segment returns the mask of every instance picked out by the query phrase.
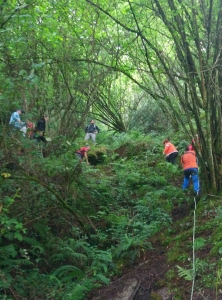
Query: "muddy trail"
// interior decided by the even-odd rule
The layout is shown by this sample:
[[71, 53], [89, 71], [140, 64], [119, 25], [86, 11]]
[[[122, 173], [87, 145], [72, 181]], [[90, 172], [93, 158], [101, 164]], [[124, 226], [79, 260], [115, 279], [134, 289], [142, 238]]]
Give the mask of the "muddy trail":
[[[190, 300], [222, 300], [222, 293], [214, 291], [205, 288], [192, 292], [192, 281], [188, 281], [178, 276], [172, 280], [169, 275], [171, 270], [176, 268], [175, 262], [169, 264], [167, 256], [171, 246], [164, 246], [161, 240], [161, 235], [153, 238], [151, 242], [153, 249], [147, 251], [135, 262], [133, 266], [124, 267], [120, 276], [113, 277], [109, 285], [93, 291], [87, 300]], [[190, 215], [192, 219], [193, 209], [185, 203], [179, 207], [175, 207], [172, 213], [173, 223], [176, 227], [178, 222], [182, 221], [186, 216]], [[207, 249], [201, 254], [203, 257], [209, 254], [208, 249]], [[182, 291], [179, 296], [176, 291], [178, 288]]]

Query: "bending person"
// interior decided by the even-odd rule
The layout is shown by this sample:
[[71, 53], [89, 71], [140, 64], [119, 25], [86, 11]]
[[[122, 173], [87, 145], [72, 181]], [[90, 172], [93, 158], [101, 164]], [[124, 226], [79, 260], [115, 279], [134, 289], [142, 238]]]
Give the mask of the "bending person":
[[168, 139], [166, 139], [163, 141], [164, 147], [163, 154], [167, 155], [166, 156], [166, 161], [170, 163], [175, 164], [175, 161], [178, 155], [178, 152], [175, 146], [171, 143], [170, 142]]
[[76, 156], [80, 161], [81, 162], [83, 162], [84, 158], [86, 161], [87, 165], [89, 165], [87, 152], [90, 150], [90, 147], [87, 143], [85, 146], [80, 148], [80, 149], [75, 152]]
[[23, 133], [24, 138], [26, 135], [27, 129], [25, 125], [26, 125], [26, 122], [22, 122], [20, 118], [20, 115], [25, 112], [21, 109], [17, 109], [17, 111], [12, 113], [11, 117], [10, 118], [9, 125], [12, 130], [16, 129], [22, 131]]

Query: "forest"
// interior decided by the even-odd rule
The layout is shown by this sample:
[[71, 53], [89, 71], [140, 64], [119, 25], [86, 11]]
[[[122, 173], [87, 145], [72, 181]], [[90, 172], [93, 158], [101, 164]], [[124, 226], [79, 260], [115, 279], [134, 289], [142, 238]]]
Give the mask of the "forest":
[[[222, 1], [216, 0], [48, 0], [1, 0], [0, 5], [0, 160], [0, 299], [11, 300], [222, 300], [222, 178], [222, 62]], [[192, 140], [198, 161], [200, 192], [197, 199], [192, 179], [187, 190], [182, 189], [184, 176], [180, 158]], [[175, 165], [166, 161], [163, 142], [167, 138], [177, 147], [178, 155]], [[96, 140], [85, 140], [87, 126], [93, 119], [99, 131], [95, 136]], [[13, 114], [17, 111], [27, 133], [22, 132], [15, 122], [10, 124]], [[90, 147], [85, 158], [81, 161], [75, 153], [87, 143]], [[46, 120], [43, 130], [37, 129], [43, 116]], [[27, 128], [30, 123], [36, 128]]]

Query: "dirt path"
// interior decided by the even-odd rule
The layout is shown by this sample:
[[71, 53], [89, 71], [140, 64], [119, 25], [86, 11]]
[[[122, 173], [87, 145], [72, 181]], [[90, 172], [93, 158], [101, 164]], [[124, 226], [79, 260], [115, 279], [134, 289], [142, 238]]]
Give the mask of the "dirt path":
[[123, 276], [119, 278], [114, 278], [109, 286], [101, 288], [100, 290], [97, 290], [95, 294], [90, 296], [89, 300], [146, 300], [150, 299], [151, 293], [158, 291], [166, 294], [167, 298], [158, 298], [161, 299], [170, 299], [166, 288], [164, 290], [156, 285], [163, 280], [166, 273], [170, 267], [166, 263], [166, 255], [164, 249], [156, 248], [154, 244], [154, 250], [147, 251], [146, 255], [140, 263], [134, 267], [132, 267], [123, 271]]
[[[170, 282], [171, 288], [173, 287], [174, 290], [178, 289], [182, 292], [183, 296], [179, 296], [170, 292], [168, 287], [169, 283], [166, 276], [167, 272], [175, 268], [176, 263], [169, 264], [167, 259], [168, 247], [163, 247], [160, 240], [156, 239], [151, 242], [154, 249], [146, 252], [145, 256], [137, 261], [134, 266], [126, 268], [122, 271], [122, 276], [113, 278], [110, 284], [92, 292], [88, 299], [89, 300], [190, 300], [191, 296], [192, 282], [184, 280], [178, 276], [174, 282]], [[216, 292], [215, 290], [205, 289], [199, 289], [197, 284], [195, 287], [195, 291], [191, 300], [222, 300], [222, 291]], [[176, 207], [171, 215], [175, 222], [186, 216], [191, 212], [190, 207], [186, 206]]]

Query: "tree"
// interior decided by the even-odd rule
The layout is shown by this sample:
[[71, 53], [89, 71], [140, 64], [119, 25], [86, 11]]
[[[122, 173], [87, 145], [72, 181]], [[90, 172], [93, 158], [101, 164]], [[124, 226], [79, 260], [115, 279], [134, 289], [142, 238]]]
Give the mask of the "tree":
[[[92, 109], [101, 121], [122, 130], [127, 130], [125, 105], [129, 106], [127, 101], [116, 101], [110, 83], [109, 75], [114, 86], [118, 84], [118, 74], [114, 82], [113, 72], [121, 73], [129, 80], [147, 93], [154, 99], [171, 120], [173, 126], [181, 129], [191, 140], [197, 133], [202, 149], [196, 148], [202, 163], [202, 168], [208, 188], [221, 189], [221, 183], [218, 175], [221, 163], [220, 153], [222, 140], [221, 121], [221, 92], [220, 88], [221, 76], [220, 64], [221, 56], [221, 1], [201, 1], [197, 3], [193, 2], [189, 5], [183, 0], [123, 1], [119, 2], [91, 1], [81, 2], [73, 0], [68, 4], [61, 2], [31, 2], [26, 5], [17, 6], [15, 1], [10, 4], [3, 3], [1, 7], [2, 13], [0, 23], [3, 42], [1, 46], [2, 55], [1, 66], [2, 74], [0, 79], [2, 88], [1, 103], [8, 112], [20, 104], [29, 112], [33, 112], [36, 117], [44, 112], [49, 113], [54, 124], [53, 135], [64, 134], [75, 139]], [[14, 99], [9, 104], [6, 99]], [[124, 108], [118, 109], [121, 102]], [[113, 123], [113, 113], [116, 119]], [[106, 120], [101, 117], [107, 115]]]
[[201, 151], [197, 148], [198, 154], [201, 158], [202, 165], [208, 190], [212, 188], [219, 191], [222, 186], [218, 175], [221, 162], [220, 152], [222, 147], [221, 118], [221, 29], [221, 5], [221, 1], [209, 1], [189, 2], [180, 0], [129, 1], [116, 3], [111, 1], [108, 8], [104, 1], [95, 1], [87, 0], [88, 4], [94, 7], [96, 12], [111, 19], [116, 28], [116, 33], [121, 26], [121, 39], [118, 39], [118, 60], [117, 67], [125, 73], [126, 67], [131, 71], [134, 66], [134, 72], [130, 74], [139, 85], [154, 98], [177, 125], [191, 138], [198, 134], [201, 147]]

